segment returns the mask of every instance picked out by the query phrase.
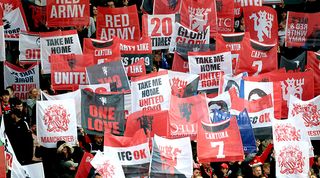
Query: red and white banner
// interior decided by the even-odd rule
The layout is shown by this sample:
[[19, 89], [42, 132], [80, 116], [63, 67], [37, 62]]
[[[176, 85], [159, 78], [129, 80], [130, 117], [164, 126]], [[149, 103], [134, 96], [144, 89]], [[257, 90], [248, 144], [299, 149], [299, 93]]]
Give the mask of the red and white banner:
[[167, 137], [169, 134], [168, 135], [169, 127], [169, 115], [168, 110], [164, 110], [166, 111], [140, 111], [134, 112], [129, 115], [127, 119], [125, 133], [124, 131], [124, 136], [129, 137], [133, 137], [137, 130], [142, 129], [144, 130], [145, 134], [150, 135], [150, 137], [153, 137], [155, 133], [156, 135]]
[[89, 25], [90, 17], [90, 11], [89, 0], [74, 0], [70, 1], [58, 0], [46, 0], [47, 2], [46, 8], [47, 24], [48, 27], [62, 27], [83, 26], [87, 26]]
[[320, 82], [317, 81], [320, 81], [320, 53], [312, 52], [313, 51], [308, 51], [307, 56], [307, 68], [311, 68], [313, 70], [314, 74], [314, 96], [316, 96], [320, 95]]
[[30, 89], [35, 88], [40, 88], [39, 71], [39, 64], [35, 63], [27, 69], [21, 68], [6, 61], [4, 63], [4, 87], [12, 86], [15, 92], [14, 93], [15, 97], [19, 98], [21, 100], [27, 100], [29, 97], [29, 93]]
[[199, 123], [198, 127], [197, 148], [198, 157], [200, 162], [214, 162], [237, 161], [242, 161], [244, 158], [244, 154], [242, 142], [240, 133], [235, 116], [231, 118], [217, 123], [212, 124], [209, 119], [203, 118]]
[[35, 33], [22, 31], [19, 35], [19, 52], [20, 50], [19, 59], [21, 61], [40, 61], [40, 37], [39, 33]]
[[56, 143], [61, 140], [72, 145], [75, 145], [77, 141], [77, 126], [75, 104], [75, 100], [67, 99], [69, 100], [61, 100], [41, 101], [37, 101], [36, 107], [37, 113], [37, 137], [39, 144], [47, 148], [56, 148]]
[[0, 3], [0, 8], [4, 9], [3, 10], [3, 16], [2, 20], [3, 22], [5, 39], [7, 40], [18, 41], [19, 39], [19, 32], [22, 31], [26, 31], [28, 30], [28, 26], [24, 12], [21, 2], [22, 1], [16, 0], [2, 0]]
[[125, 178], [124, 172], [119, 160], [117, 157], [116, 153], [103, 153], [99, 151], [98, 151], [90, 163], [95, 169], [98, 174], [104, 178]]
[[197, 74], [200, 76], [199, 79], [198, 90], [218, 89], [219, 85], [220, 76], [224, 74], [232, 74], [232, 66], [231, 53], [229, 52], [218, 53], [210, 51], [208, 52], [188, 52], [189, 73], [193, 74]]
[[245, 72], [239, 74], [234, 76], [231, 74], [227, 74], [220, 76], [219, 87], [219, 92], [220, 94], [224, 92], [228, 91], [232, 88], [235, 88], [239, 96], [241, 87], [243, 85], [242, 82], [243, 78], [247, 76], [247, 73]]
[[207, 27], [210, 26], [210, 37], [214, 36], [214, 35], [217, 31], [217, 18], [216, 5], [216, 1], [196, 0], [198, 1], [190, 0], [183, 0], [182, 3], [180, 13], [180, 21], [182, 25], [194, 31], [199, 32], [206, 30]]
[[85, 68], [91, 65], [94, 65], [94, 61], [93, 56], [88, 54], [82, 55], [69, 54], [61, 55], [55, 55], [55, 54], [50, 56], [51, 68], [51, 84], [54, 90], [77, 90], [81, 84], [87, 84], [87, 77]]
[[157, 111], [169, 109], [170, 103], [170, 97], [171, 95], [170, 90], [167, 89], [171, 87], [170, 86], [169, 79], [167, 71], [162, 71], [154, 73], [153, 73], [143, 76], [135, 78], [132, 79], [131, 87], [132, 97], [132, 112], [134, 112], [144, 110], [157, 110]]
[[199, 76], [195, 74], [191, 74], [187, 73], [179, 72], [168, 70], [169, 80], [171, 88], [171, 94], [176, 96], [183, 97], [192, 95], [197, 92]]
[[217, 31], [220, 33], [232, 33], [234, 30], [234, 3], [235, 5], [234, 0], [216, 0], [217, 20]]
[[241, 17], [243, 8], [242, 8], [241, 4], [241, 0], [234, 0], [234, 17], [236, 18], [240, 18]]
[[84, 85], [79, 85], [79, 89], [81, 89], [95, 93], [104, 94], [109, 93], [107, 92], [111, 92], [110, 83], [105, 83], [103, 84]]
[[[76, 90], [76, 91], [66, 93], [57, 95], [50, 95], [45, 93], [41, 91], [41, 100], [57, 100], [72, 99], [76, 101], [81, 101], [81, 94], [80, 90]], [[75, 102], [76, 117], [77, 121], [77, 125], [80, 126], [81, 126], [81, 102]]]
[[251, 6], [253, 7], [245, 7], [243, 10], [244, 14], [244, 18], [246, 31], [250, 33], [250, 38], [256, 41], [266, 44], [276, 44], [278, 40], [278, 27], [277, 12], [273, 8], [266, 6], [259, 7], [255, 6]]
[[235, 73], [236, 74], [238, 74], [244, 72], [248, 72], [248, 76], [257, 75], [263, 73], [269, 72], [277, 69], [278, 68], [277, 51], [277, 46], [276, 44], [270, 45], [268, 45], [256, 42], [252, 40], [245, 41], [244, 46], [241, 47], [239, 55], [239, 61], [236, 66]]
[[142, 76], [146, 74], [146, 69], [145, 60], [143, 59], [141, 59], [136, 62], [132, 64], [127, 66], [128, 67], [125, 67], [126, 72], [128, 77], [137, 77]]
[[216, 46], [222, 48], [223, 50], [224, 46], [228, 51], [230, 51], [232, 55], [232, 67], [233, 71], [234, 71], [239, 60], [239, 56], [241, 48], [245, 45], [243, 44], [250, 40], [250, 34], [248, 33], [229, 33], [227, 34], [217, 34], [215, 37], [216, 42]]
[[[0, 21], [0, 61], [5, 61], [6, 57], [5, 52], [5, 42], [4, 31], [4, 27], [2, 21]], [[0, 14], [0, 19], [2, 19], [1, 16]], [[1, 9], [0, 12], [1, 14]]]
[[217, 96], [212, 98], [207, 97], [206, 99], [209, 112], [210, 118], [211, 121], [213, 117], [214, 116], [214, 112], [215, 110], [219, 110], [225, 113], [229, 113], [231, 108], [231, 97], [229, 92], [223, 92]]
[[176, 0], [172, 1], [164, 0], [154, 0], [153, 3], [153, 13], [154, 15], [161, 14], [175, 14], [179, 12], [181, 7], [182, 1], [183, 0]]
[[184, 44], [182, 43], [191, 44], [209, 44], [210, 36], [210, 26], [207, 27], [201, 31], [197, 32], [190, 29], [184, 26], [177, 22], [176, 21], [174, 28], [171, 38], [171, 40], [169, 48], [169, 52], [173, 53], [175, 51], [177, 44]]
[[94, 156], [90, 153], [88, 152], [84, 152], [84, 153], [76, 173], [75, 178], [79, 178], [88, 177], [89, 174], [92, 167], [92, 165], [90, 163]]
[[142, 128], [135, 133], [133, 137], [114, 136], [109, 133], [105, 132], [104, 139], [104, 150], [103, 150], [105, 154], [110, 153], [114, 153], [117, 155], [121, 165], [122, 165], [126, 177], [147, 176], [149, 172], [150, 158], [149, 142]]
[[160, 137], [155, 135], [153, 142], [152, 155], [150, 170], [150, 176], [153, 177], [173, 177], [171, 176], [191, 177], [193, 170], [193, 163], [191, 143], [188, 137], [176, 139], [168, 139]]
[[171, 40], [171, 35], [173, 34], [173, 30], [175, 22], [175, 14], [161, 15], [150, 15], [144, 14], [146, 15], [143, 15], [143, 26], [142, 32], [143, 30], [143, 36], [147, 36], [151, 37], [152, 43], [152, 50], [167, 49], [169, 48]]
[[288, 117], [289, 118], [293, 117], [301, 113], [301, 117], [298, 119], [302, 119], [304, 124], [305, 125], [308, 132], [308, 134], [312, 140], [320, 140], [320, 96], [318, 96], [310, 100], [305, 100], [305, 101], [300, 99], [295, 96], [291, 95], [290, 97], [290, 101], [288, 107], [289, 108]]
[[106, 62], [117, 61], [121, 59], [121, 56], [119, 42], [117, 38], [114, 38], [107, 41], [103, 41], [89, 38], [84, 38], [83, 45], [83, 53], [93, 55], [94, 59], [94, 63], [97, 64], [105, 63]]
[[47, 74], [51, 73], [51, 65], [49, 61], [49, 56], [52, 54], [82, 54], [82, 51], [77, 31], [75, 30], [70, 30], [68, 31], [61, 31], [45, 32], [41, 32], [40, 35], [41, 57], [42, 74]]
[[[276, 166], [276, 177], [291, 178], [295, 178], [308, 177], [308, 173], [310, 169], [309, 164], [308, 147], [305, 146], [309, 144], [308, 143], [303, 141], [296, 141], [292, 142], [282, 142], [275, 144], [274, 145], [275, 158]], [[289, 135], [291, 134], [286, 134]]]
[[241, 7], [254, 6], [262, 6], [262, 0], [237, 0], [235, 0], [239, 2], [240, 1], [241, 3]]
[[206, 102], [206, 98], [204, 94], [200, 94], [193, 96], [184, 98], [180, 98], [176, 96], [172, 95], [171, 97], [169, 113], [170, 134], [169, 137], [172, 138], [190, 137], [191, 140], [196, 140], [198, 129], [198, 121], [204, 118], [208, 118], [208, 107]]
[[286, 30], [285, 39], [285, 46], [288, 47], [300, 47], [304, 46], [306, 48], [312, 47], [311, 48], [320, 46], [319, 41], [317, 34], [320, 29], [319, 24], [320, 26], [320, 18], [319, 20], [320, 13], [312, 13], [294, 12], [290, 12], [290, 10], [287, 14]]
[[119, 40], [120, 46], [120, 51], [122, 55], [125, 54], [152, 54], [152, 51], [151, 38], [145, 36], [139, 40], [127, 40], [116, 38]]
[[140, 28], [137, 9], [135, 5], [130, 6], [118, 8], [98, 7], [97, 24], [97, 39], [103, 40], [107, 40], [112, 39], [112, 37], [116, 36], [122, 39], [131, 40], [139, 40], [140, 38]]

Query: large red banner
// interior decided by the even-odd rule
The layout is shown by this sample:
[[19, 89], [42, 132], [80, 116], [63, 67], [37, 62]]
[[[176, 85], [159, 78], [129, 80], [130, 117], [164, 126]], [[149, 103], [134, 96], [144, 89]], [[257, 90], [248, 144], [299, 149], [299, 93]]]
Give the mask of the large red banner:
[[47, 16], [47, 26], [50, 27], [63, 27], [80, 26], [84, 26], [89, 25], [90, 17], [90, 11], [89, 0], [47, 0], [46, 12]]
[[320, 95], [320, 63], [320, 53], [312, 52], [313, 51], [308, 51], [307, 56], [307, 68], [311, 68], [314, 72], [314, 96], [316, 96]]
[[93, 58], [93, 56], [88, 54], [86, 55], [82, 55], [68, 54], [66, 55], [52, 55], [50, 56], [51, 64], [51, 82], [53, 89], [58, 90], [74, 90], [78, 89], [80, 84], [82, 85], [87, 84], [86, 73], [85, 68], [91, 65], [94, 65]]
[[278, 39], [278, 28], [277, 13], [273, 8], [265, 6], [260, 7], [254, 6], [250, 7], [246, 7], [243, 9], [244, 15], [245, 25], [246, 31], [250, 33], [250, 37], [254, 40], [262, 43], [269, 44], [276, 44]]
[[196, 0], [198, 1], [192, 0], [183, 0], [182, 3], [180, 14], [181, 14], [181, 24], [186, 27], [194, 31], [200, 32], [205, 30], [207, 26], [210, 26], [210, 36], [214, 36], [214, 35], [217, 31], [217, 20], [216, 5], [216, 1]]
[[139, 40], [140, 38], [140, 28], [138, 16], [137, 9], [135, 5], [131, 6], [119, 8], [98, 7], [97, 24], [97, 35], [96, 35], [98, 39], [105, 40], [111, 39], [112, 37], [116, 36], [122, 39], [131, 40]]
[[218, 27], [218, 32], [221, 33], [229, 33], [233, 32], [234, 28], [234, 0], [216, 0], [217, 13]]
[[308, 48], [318, 47], [320, 46], [318, 34], [320, 29], [320, 13], [304, 13], [292, 12], [288, 12], [287, 15], [286, 31], [285, 38], [285, 43], [286, 47], [299, 47], [304, 46]]
[[182, 0], [175, 0], [171, 1], [165, 0], [154, 0], [153, 9], [153, 13], [154, 15], [159, 14], [175, 14], [179, 12], [181, 7]]

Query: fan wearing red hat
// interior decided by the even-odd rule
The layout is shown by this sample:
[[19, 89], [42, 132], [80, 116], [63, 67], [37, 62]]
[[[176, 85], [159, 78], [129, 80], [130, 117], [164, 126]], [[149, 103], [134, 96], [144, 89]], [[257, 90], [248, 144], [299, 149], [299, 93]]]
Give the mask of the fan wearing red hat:
[[249, 164], [250, 167], [252, 167], [252, 173], [253, 177], [260, 177], [262, 174], [262, 167], [261, 167], [264, 163], [271, 151], [273, 147], [273, 144], [270, 143], [263, 152], [260, 156], [255, 156], [251, 162]]
[[222, 163], [221, 166], [221, 171], [223, 175], [222, 174], [223, 178], [228, 178], [228, 174], [229, 176], [228, 172], [229, 168], [228, 164], [224, 163]]

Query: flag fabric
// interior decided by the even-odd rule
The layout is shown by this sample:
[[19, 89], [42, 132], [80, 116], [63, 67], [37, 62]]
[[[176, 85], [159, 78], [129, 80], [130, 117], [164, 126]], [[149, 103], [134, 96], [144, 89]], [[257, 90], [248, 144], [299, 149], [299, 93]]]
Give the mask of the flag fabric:
[[[5, 50], [5, 43], [4, 30], [4, 26], [2, 21], [0, 21], [0, 61], [5, 61], [6, 57]], [[1, 15], [0, 14], [0, 19], [2, 19]], [[1, 14], [1, 10], [0, 12]]]
[[235, 0], [238, 2], [240, 1], [241, 3], [241, 7], [254, 6], [259, 6], [257, 7], [262, 6], [262, 4], [263, 0]]
[[231, 108], [231, 97], [229, 92], [224, 92], [215, 97], [211, 98], [208, 97], [206, 98], [209, 111], [210, 116], [210, 120], [212, 120], [214, 116], [215, 110], [217, 110], [221, 111], [225, 113], [229, 113]]
[[82, 51], [77, 31], [75, 30], [71, 30], [67, 31], [62, 31], [44, 32], [40, 32], [40, 42], [41, 60], [42, 72], [43, 74], [47, 74], [51, 73], [49, 58], [50, 54], [82, 54]]
[[75, 178], [79, 178], [88, 177], [89, 174], [92, 167], [92, 165], [90, 163], [94, 156], [90, 153], [88, 152], [84, 152], [76, 174], [75, 177]]
[[291, 59], [287, 59], [286, 57], [282, 56], [281, 55], [280, 64], [280, 68], [284, 68], [283, 67], [288, 71], [290, 70], [297, 71], [299, 70], [301, 72], [305, 71], [305, 65], [307, 60], [306, 55], [308, 53], [304, 52], [295, 58]]
[[4, 32], [5, 40], [14, 41], [18, 41], [19, 39], [19, 32], [22, 31], [26, 31], [28, 30], [28, 26], [24, 12], [21, 2], [22, 1], [16, 0], [2, 0], [0, 4], [3, 10], [3, 17], [2, 17]]
[[189, 73], [194, 74], [198, 74], [199, 76], [199, 81], [198, 90], [207, 90], [214, 89], [218, 90], [219, 86], [219, 80], [221, 75], [226, 74], [232, 74], [232, 68], [231, 53], [229, 52], [225, 52], [219, 53], [210, 51], [208, 52], [188, 52]]
[[[241, 138], [243, 145], [243, 149], [245, 154], [248, 154], [257, 152], [256, 143], [255, 137], [254, 134], [249, 116], [245, 108], [243, 111], [238, 114], [240, 115], [236, 115], [237, 121], [237, 123], [239, 127]], [[211, 119], [212, 123], [220, 122], [224, 120], [228, 119], [232, 116], [228, 113], [224, 112], [220, 110], [214, 110], [214, 117]]]
[[235, 88], [238, 94], [240, 94], [240, 90], [243, 86], [243, 80], [245, 76], [246, 78], [248, 74], [245, 72], [244, 72], [237, 75], [225, 74], [220, 76], [219, 87], [219, 93], [222, 93], [228, 91], [232, 88]]
[[187, 137], [176, 139], [168, 139], [160, 137], [155, 135], [153, 142], [152, 155], [150, 170], [150, 177], [164, 177], [171, 176], [190, 177], [192, 176], [193, 166], [192, 151], [191, 146], [190, 139]]
[[315, 52], [309, 51], [307, 53], [307, 68], [310, 68], [314, 73], [314, 96], [316, 96], [320, 95], [320, 83], [318, 82], [316, 82], [320, 80], [320, 54]]
[[216, 32], [217, 34], [217, 16], [216, 5], [216, 1], [212, 1], [198, 0], [197, 1], [191, 0], [183, 0], [182, 3], [180, 13], [180, 20], [182, 25], [188, 28], [193, 31], [200, 32], [206, 30], [207, 27], [210, 27], [210, 37], [213, 37]]
[[125, 126], [124, 109], [124, 94], [103, 94], [93, 93], [85, 90], [81, 90], [81, 108], [82, 128], [84, 128], [85, 132], [89, 134], [102, 135], [106, 132], [111, 133], [115, 135], [123, 135]]
[[150, 159], [150, 153], [148, 140], [142, 128], [133, 135], [133, 137], [113, 136], [109, 133], [105, 133], [104, 140], [104, 153], [114, 153], [117, 155], [126, 177], [135, 177], [148, 176], [149, 171]]
[[121, 56], [119, 44], [119, 42], [117, 38], [113, 38], [107, 41], [103, 41], [89, 38], [84, 38], [83, 45], [83, 53], [86, 54], [90, 54], [94, 56], [94, 62], [95, 64], [99, 64], [107, 62], [116, 61], [120, 60]]
[[217, 31], [220, 33], [232, 33], [234, 30], [234, 4], [235, 6], [234, 0], [216, 0], [217, 21]]
[[167, 71], [160, 71], [143, 76], [134, 78], [133, 77], [131, 81], [132, 103], [132, 112], [143, 110], [157, 110], [157, 111], [169, 109], [170, 103], [170, 95], [171, 97], [170, 90], [167, 89], [170, 88], [168, 73]]
[[125, 70], [121, 61], [121, 60], [118, 61], [108, 62], [96, 65], [86, 67], [86, 70], [88, 78], [89, 84], [96, 84], [111, 83], [115, 83], [116, 87], [116, 91], [126, 91], [130, 90], [130, 87], [127, 75], [126, 76]]
[[127, 119], [126, 127], [125, 131], [124, 136], [129, 137], [133, 137], [137, 130], [142, 129], [144, 130], [144, 132], [152, 137], [156, 134], [159, 136], [163, 136], [165, 137], [169, 136], [169, 115], [168, 110], [164, 110], [166, 111], [140, 111], [134, 112], [129, 115]]
[[125, 54], [152, 54], [152, 47], [151, 38], [148, 36], [144, 36], [139, 40], [128, 40], [117, 38], [115, 39], [118, 39], [120, 44], [120, 50], [122, 55]]
[[81, 26], [88, 26], [90, 21], [90, 11], [89, 0], [64, 1], [48, 0], [46, 0], [47, 6], [46, 4], [47, 25], [49, 27], [62, 27]]
[[150, 54], [122, 54], [121, 60], [124, 66], [124, 67], [128, 68], [129, 66], [133, 65], [139, 61], [141, 60], [144, 66], [145, 66], [145, 70], [148, 72], [151, 72], [153, 67], [153, 60], [154, 56], [151, 52]]
[[14, 96], [22, 100], [27, 100], [29, 97], [29, 92], [31, 88], [40, 88], [39, 70], [39, 66], [37, 63], [33, 63], [29, 68], [25, 69], [12, 64], [5, 60], [4, 65], [4, 75], [3, 73], [4, 79], [4, 87], [12, 86], [14, 90]]
[[139, 40], [140, 38], [140, 28], [137, 9], [135, 5], [130, 6], [118, 8], [98, 7], [97, 24], [97, 35], [97, 39], [103, 40], [107, 40], [111, 39], [114, 35], [122, 39], [131, 40]]
[[151, 37], [152, 43], [152, 50], [167, 49], [169, 48], [171, 40], [171, 37], [175, 23], [175, 14], [159, 15], [149, 15], [145, 14], [142, 19], [143, 19], [143, 26], [142, 33], [143, 31], [143, 36], [147, 36]]
[[103, 153], [99, 151], [98, 151], [90, 163], [101, 176], [107, 178], [125, 178], [124, 172], [121, 166], [120, 162], [115, 153], [111, 152], [107, 153]]
[[274, 44], [272, 45], [263, 44], [255, 41], [249, 40], [250, 41], [245, 41], [244, 45], [241, 49], [239, 55], [239, 61], [236, 66], [235, 73], [236, 74], [238, 74], [244, 72], [248, 72], [248, 76], [257, 75], [263, 73], [269, 72], [277, 69], [278, 67], [277, 52], [277, 45]]
[[[73, 99], [75, 101], [81, 101], [81, 95], [80, 90], [76, 90], [76, 91], [65, 93], [64, 94], [52, 95], [47, 94], [42, 91], [41, 92], [40, 97], [41, 95], [41, 100], [56, 100]], [[77, 121], [77, 126], [81, 126], [81, 102], [75, 102], [76, 117]]]
[[239, 57], [241, 48], [244, 48], [245, 42], [246, 44], [249, 40], [250, 42], [250, 34], [248, 33], [230, 33], [226, 34], [217, 34], [215, 37], [216, 43], [216, 47], [218, 48], [222, 48], [224, 47], [228, 49], [228, 51], [230, 51], [232, 55], [232, 64], [233, 74], [239, 59]]
[[169, 138], [173, 138], [190, 137], [191, 140], [196, 140], [198, 129], [198, 123], [201, 119], [209, 117], [208, 112], [208, 107], [206, 102], [206, 98], [204, 94], [197, 95], [184, 98], [180, 98], [172, 95], [171, 97], [169, 113], [170, 134]]
[[296, 97], [297, 96], [290, 95], [290, 99], [288, 105], [289, 110], [288, 114], [288, 118], [290, 118], [295, 116], [299, 114], [303, 115], [297, 119], [302, 118], [303, 122], [306, 127], [309, 137], [313, 140], [320, 140], [320, 96], [318, 96], [310, 100], [302, 100]]
[[249, 6], [251, 7], [246, 7], [243, 9], [245, 25], [246, 31], [250, 33], [250, 38], [261, 43], [268, 44], [276, 44], [278, 40], [278, 25], [277, 12], [273, 8], [266, 6]]
[[75, 101], [71, 99], [67, 100], [59, 100], [41, 101], [37, 101], [36, 107], [37, 113], [37, 121], [36, 119], [37, 126], [37, 137], [39, 144], [47, 148], [56, 148], [57, 142], [63, 139], [67, 143], [72, 144], [70, 145], [75, 145], [77, 141], [77, 128], [75, 104]]
[[105, 94], [109, 92], [111, 92], [110, 83], [105, 83], [103, 84], [84, 85], [79, 85], [79, 89], [81, 89], [95, 93], [101, 94]]
[[43, 165], [43, 164], [41, 161], [40, 163], [36, 163], [25, 165], [22, 166], [24, 170], [25, 169], [28, 173], [29, 178], [30, 177], [45, 178], [44, 170]]
[[92, 55], [85, 55], [66, 54], [64, 55], [52, 55], [48, 58], [50, 58], [51, 66], [51, 83], [54, 90], [74, 90], [78, 89], [80, 84], [87, 84], [87, 77], [85, 69], [88, 66], [94, 65], [94, 60]]
[[297, 12], [293, 12], [289, 11], [287, 14], [286, 28], [285, 41], [285, 46], [288, 47], [303, 47], [309, 49], [317, 48], [320, 46], [318, 34], [320, 29], [319, 30], [320, 21], [318, 17], [320, 16], [320, 13], [311, 13]]
[[226, 120], [218, 123], [212, 123], [207, 119], [202, 119], [199, 123], [198, 127], [197, 148], [198, 157], [200, 162], [214, 162], [237, 161], [242, 161], [244, 157], [244, 153], [243, 148], [241, 137], [238, 125], [235, 117]]
[[5, 146], [3, 145], [1, 146], [0, 147], [0, 175], [2, 175], [1, 178], [6, 178], [6, 169], [7, 169], [6, 165], [5, 150]]
[[199, 76], [195, 74], [191, 74], [187, 73], [179, 72], [168, 70], [169, 82], [170, 82], [171, 90], [171, 94], [175, 96], [182, 97], [187, 97], [195, 95], [198, 89]]
[[135, 77], [142, 76], [146, 74], [146, 70], [145, 61], [142, 57], [142, 59], [140, 59], [136, 62], [126, 67], [125, 68], [126, 72], [128, 77]]
[[197, 32], [197, 31], [192, 30], [186, 26], [183, 25], [177, 22], [176, 22], [171, 36], [171, 40], [169, 48], [169, 52], [172, 53], [176, 50], [177, 44], [201, 44], [209, 44], [210, 34], [210, 26], [209, 26], [205, 28], [201, 31]]
[[153, 13], [154, 15], [161, 14], [174, 14], [179, 13], [181, 7], [182, 1], [183, 0], [153, 0]]
[[40, 37], [39, 33], [25, 32], [20, 32], [19, 37], [19, 52], [20, 50], [19, 59], [21, 61], [39, 61], [41, 60], [40, 55], [41, 55], [40, 48]]

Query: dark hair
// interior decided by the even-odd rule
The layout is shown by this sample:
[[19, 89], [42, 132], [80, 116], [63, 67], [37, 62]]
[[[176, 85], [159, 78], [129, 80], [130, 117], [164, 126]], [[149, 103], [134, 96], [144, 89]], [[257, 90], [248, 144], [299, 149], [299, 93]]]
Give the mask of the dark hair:
[[1, 92], [1, 96], [10, 95], [10, 94], [8, 90], [4, 90]]
[[15, 103], [12, 103], [14, 106], [23, 104], [23, 102], [19, 99], [17, 99], [13, 102]]

